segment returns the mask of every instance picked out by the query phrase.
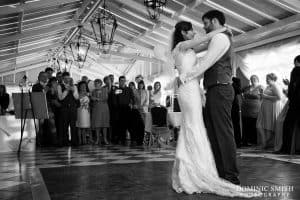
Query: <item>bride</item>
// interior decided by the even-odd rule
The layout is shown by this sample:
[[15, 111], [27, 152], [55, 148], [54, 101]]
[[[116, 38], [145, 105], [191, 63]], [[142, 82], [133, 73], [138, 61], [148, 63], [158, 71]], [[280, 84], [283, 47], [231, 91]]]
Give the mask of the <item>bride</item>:
[[[213, 193], [219, 195], [233, 197], [249, 197], [259, 196], [260, 192], [240, 187], [220, 178], [219, 178], [210, 144], [205, 127], [202, 114], [202, 103], [200, 87], [198, 79], [194, 79], [179, 87], [179, 102], [183, 117], [183, 121], [177, 144], [175, 160], [172, 173], [172, 186], [175, 191], [179, 193], [184, 192], [188, 194], [197, 193]], [[198, 45], [207, 42], [216, 34], [225, 31], [225, 28], [220, 30], [214, 31], [200, 38], [193, 39], [195, 35], [193, 31], [192, 25], [190, 22], [182, 21], [176, 24], [173, 39], [173, 50], [172, 52], [179, 74], [187, 73], [192, 70], [197, 61], [196, 53], [189, 47]]]

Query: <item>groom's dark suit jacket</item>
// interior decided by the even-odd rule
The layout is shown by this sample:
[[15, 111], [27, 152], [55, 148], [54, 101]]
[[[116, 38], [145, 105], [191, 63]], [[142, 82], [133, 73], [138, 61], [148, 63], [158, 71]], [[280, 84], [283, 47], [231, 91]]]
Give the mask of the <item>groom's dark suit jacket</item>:
[[[228, 51], [211, 67], [204, 73], [204, 83], [203, 83], [205, 88], [208, 89], [219, 84], [224, 84], [231, 83], [232, 75], [231, 56], [232, 49], [231, 46], [233, 45], [231, 45]], [[230, 33], [225, 32], [223, 32], [229, 36], [231, 43], [231, 37]]]
[[211, 67], [204, 73], [204, 86], [207, 90], [207, 98], [204, 116], [209, 138], [214, 155], [219, 176], [228, 180], [234, 183], [239, 183], [238, 177], [238, 170], [236, 162], [236, 151], [231, 114], [232, 104], [234, 97], [234, 91], [231, 85], [232, 75], [231, 57], [232, 45], [230, 33], [226, 33], [230, 40], [230, 47], [226, 53]]

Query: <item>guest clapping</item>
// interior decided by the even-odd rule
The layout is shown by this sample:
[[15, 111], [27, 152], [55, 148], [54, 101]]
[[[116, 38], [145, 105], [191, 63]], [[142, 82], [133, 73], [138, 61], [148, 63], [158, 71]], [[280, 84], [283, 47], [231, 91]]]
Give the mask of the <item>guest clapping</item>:
[[61, 129], [62, 131], [61, 138], [59, 139], [63, 146], [68, 144], [68, 131], [70, 125], [71, 133], [71, 141], [72, 145], [78, 145], [78, 138], [76, 132], [77, 107], [77, 101], [79, 97], [78, 95], [78, 91], [76, 87], [73, 83], [73, 80], [68, 72], [64, 72], [62, 75], [62, 84], [58, 85], [57, 90], [58, 88], [58, 97], [62, 105], [60, 110], [61, 122]]

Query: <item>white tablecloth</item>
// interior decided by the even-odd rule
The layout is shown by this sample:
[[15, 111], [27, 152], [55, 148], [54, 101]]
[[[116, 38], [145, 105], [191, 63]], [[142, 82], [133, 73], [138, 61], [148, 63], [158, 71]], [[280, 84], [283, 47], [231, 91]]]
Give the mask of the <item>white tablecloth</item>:
[[[171, 126], [177, 127], [181, 125], [182, 117], [181, 112], [168, 112], [167, 118], [168, 124], [173, 125]], [[152, 117], [150, 112], [147, 112], [145, 116], [145, 131], [147, 132], [151, 132], [152, 122]]]
[[[0, 152], [6, 152], [17, 151], [21, 135], [20, 127], [21, 123], [20, 119], [15, 119], [15, 115], [6, 115], [4, 116], [0, 116]], [[35, 151], [35, 133], [34, 124], [32, 119], [27, 119], [23, 136], [23, 140], [21, 148], [21, 151]]]

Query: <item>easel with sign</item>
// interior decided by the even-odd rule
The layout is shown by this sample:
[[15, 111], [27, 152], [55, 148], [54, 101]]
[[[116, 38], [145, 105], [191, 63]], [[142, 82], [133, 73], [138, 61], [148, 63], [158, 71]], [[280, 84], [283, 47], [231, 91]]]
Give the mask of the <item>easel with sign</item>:
[[38, 137], [37, 128], [35, 121], [35, 119], [48, 119], [49, 117], [47, 105], [46, 97], [45, 93], [41, 92], [35, 92], [31, 93], [29, 90], [28, 93], [24, 93], [23, 89], [21, 89], [21, 93], [13, 93], [12, 95], [14, 103], [15, 113], [15, 118], [21, 120], [21, 136], [18, 149], [18, 155], [20, 155], [22, 142], [23, 138], [26, 121], [28, 119], [33, 119], [34, 121], [35, 130], [36, 134], [36, 137]]

